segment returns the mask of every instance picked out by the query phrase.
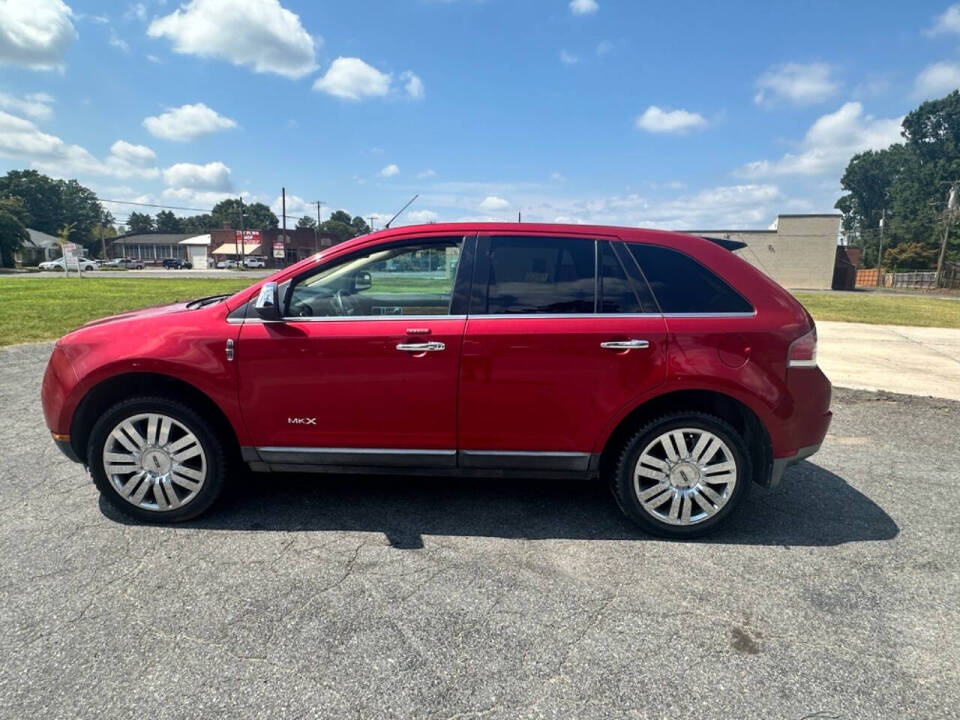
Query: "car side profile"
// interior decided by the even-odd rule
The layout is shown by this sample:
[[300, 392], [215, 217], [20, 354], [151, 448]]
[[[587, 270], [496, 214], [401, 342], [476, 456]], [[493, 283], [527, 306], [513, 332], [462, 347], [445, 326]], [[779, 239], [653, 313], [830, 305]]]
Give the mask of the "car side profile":
[[776, 485], [787, 466], [816, 453], [829, 427], [831, 386], [816, 364], [816, 331], [811, 316], [789, 293], [731, 251], [738, 244], [666, 232], [624, 228], [526, 224], [437, 224], [380, 231], [337, 245], [234, 294], [132, 312], [92, 322], [60, 339], [52, 353], [41, 388], [44, 414], [55, 441], [67, 456], [87, 466], [104, 499], [129, 516], [155, 522], [187, 520], [209, 509], [239, 462], [258, 472], [379, 473], [590, 479], [608, 483], [623, 512], [650, 533], [686, 538], [716, 530], [741, 507], [749, 484]]
[[[55, 260], [42, 262], [38, 266], [39, 270], [44, 271], [65, 271], [67, 268], [67, 261], [62, 257]], [[94, 271], [100, 269], [96, 261], [83, 257], [77, 258], [77, 267], [83, 271]]]
[[192, 269], [192, 263], [181, 258], [164, 258], [161, 265], [166, 269]]

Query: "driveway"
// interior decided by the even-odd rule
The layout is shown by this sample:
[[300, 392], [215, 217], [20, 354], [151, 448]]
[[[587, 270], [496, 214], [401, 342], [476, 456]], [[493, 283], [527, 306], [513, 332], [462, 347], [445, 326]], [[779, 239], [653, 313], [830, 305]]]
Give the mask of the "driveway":
[[817, 321], [819, 343], [818, 350], [820, 365], [834, 384], [856, 389], [879, 390], [944, 398], [960, 401], [960, 329], [951, 329], [874, 325], [855, 323]]
[[780, 488], [753, 492], [733, 527], [706, 542], [666, 542], [643, 536], [621, 516], [606, 489], [591, 484], [532, 481], [261, 476], [234, 479], [228, 496], [207, 518], [175, 528], [129, 524], [102, 506], [82, 469], [61, 458], [44, 429], [37, 398], [49, 343], [0, 350], [0, 716], [7, 718], [331, 718], [338, 717], [437, 718], [954, 718], [960, 702], [960, 582], [959, 457], [956, 447], [960, 403], [838, 389], [834, 425], [822, 453], [788, 471]]

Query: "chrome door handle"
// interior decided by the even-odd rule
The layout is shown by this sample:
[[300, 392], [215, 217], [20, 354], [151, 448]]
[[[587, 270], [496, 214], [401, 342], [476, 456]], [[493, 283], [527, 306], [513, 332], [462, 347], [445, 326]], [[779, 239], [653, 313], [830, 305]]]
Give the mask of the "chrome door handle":
[[644, 349], [649, 348], [649, 343], [647, 340], [635, 339], [629, 339], [631, 340], [601, 342], [600, 346], [604, 349], [619, 350]]
[[415, 353], [434, 352], [445, 350], [445, 343], [433, 341], [432, 342], [420, 343], [401, 343], [396, 346], [396, 349], [400, 351]]

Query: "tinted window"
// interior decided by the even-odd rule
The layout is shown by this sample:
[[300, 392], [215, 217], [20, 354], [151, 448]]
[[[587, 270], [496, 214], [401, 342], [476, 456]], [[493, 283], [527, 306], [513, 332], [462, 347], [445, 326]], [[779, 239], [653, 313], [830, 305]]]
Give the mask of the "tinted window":
[[[478, 265], [478, 276], [475, 280], [486, 284], [487, 296], [483, 307], [472, 311], [480, 314], [593, 313], [595, 292], [595, 243], [591, 240], [575, 238], [541, 237], [491, 237], [489, 241], [489, 262]], [[482, 275], [486, 266], [486, 278]]]
[[682, 253], [665, 247], [640, 244], [628, 244], [629, 249], [637, 261], [664, 313], [753, 313], [753, 307], [725, 282], [697, 261]]
[[325, 266], [318, 272], [298, 282], [290, 295], [287, 315], [297, 317], [328, 316], [433, 315], [448, 315], [461, 247], [461, 238], [424, 244], [379, 246], [332, 265]]
[[605, 313], [639, 313], [643, 312], [632, 284], [628, 278], [620, 262], [608, 242], [599, 242], [599, 251], [600, 283], [601, 300], [598, 312]]

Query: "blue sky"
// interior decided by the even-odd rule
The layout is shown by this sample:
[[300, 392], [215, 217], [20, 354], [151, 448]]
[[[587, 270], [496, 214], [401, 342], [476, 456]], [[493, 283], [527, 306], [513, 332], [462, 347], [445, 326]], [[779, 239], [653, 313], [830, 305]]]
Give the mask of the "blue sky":
[[[208, 209], [225, 196], [269, 203], [279, 214], [280, 187], [287, 187], [288, 215], [315, 214], [311, 200], [383, 221], [415, 193], [421, 193], [404, 220], [514, 219], [619, 224], [674, 228], [766, 227], [779, 213], [831, 212], [844, 166], [851, 154], [898, 140], [900, 118], [921, 101], [960, 88], [960, 7], [944, 3], [806, 2], [651, 3], [620, 0], [398, 0], [340, 2], [256, 0], [105, 2], [8, 0], [0, 5], [0, 171], [28, 167], [81, 181], [104, 198]], [[108, 205], [121, 220], [132, 207]]]

